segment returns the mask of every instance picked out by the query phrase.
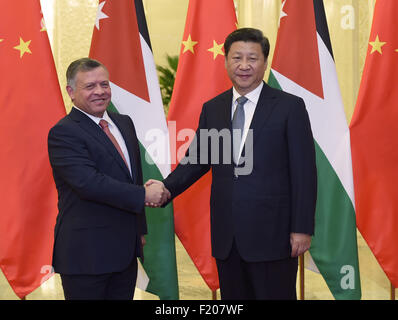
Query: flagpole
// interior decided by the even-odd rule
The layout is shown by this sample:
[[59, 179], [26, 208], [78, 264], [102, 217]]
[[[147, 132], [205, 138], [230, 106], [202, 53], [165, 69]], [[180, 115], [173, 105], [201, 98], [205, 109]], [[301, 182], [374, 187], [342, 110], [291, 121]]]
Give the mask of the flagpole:
[[305, 300], [304, 293], [304, 254], [303, 254], [299, 256], [299, 269], [300, 287], [300, 300]]
[[217, 291], [215, 290], [213, 291], [212, 289], [212, 300], [217, 300]]
[[395, 300], [395, 288], [391, 282], [390, 283], [390, 300]]

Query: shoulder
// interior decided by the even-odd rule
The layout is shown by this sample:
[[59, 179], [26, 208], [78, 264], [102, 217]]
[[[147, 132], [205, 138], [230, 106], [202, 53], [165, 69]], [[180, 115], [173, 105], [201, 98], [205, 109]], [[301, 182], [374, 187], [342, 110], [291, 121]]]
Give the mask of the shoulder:
[[107, 111], [108, 114], [111, 119], [118, 122], [127, 123], [132, 123], [132, 122], [131, 118], [127, 115], [118, 113], [117, 112]]
[[265, 83], [259, 99], [259, 104], [266, 104], [272, 101], [278, 111], [283, 113], [287, 115], [292, 115], [298, 113], [306, 113], [306, 108], [304, 100], [300, 97], [290, 93], [281, 90], [276, 88], [273, 88], [266, 84]]
[[302, 104], [304, 100], [300, 97], [290, 93], [283, 91], [280, 89], [274, 88], [265, 83], [264, 84], [264, 85], [260, 98], [266, 96], [272, 97], [289, 103], [297, 103]]
[[66, 116], [65, 116], [58, 121], [49, 131], [48, 137], [49, 139], [54, 138], [58, 139], [69, 138], [71, 139], [75, 137], [81, 139], [86, 136], [86, 130], [83, 130], [83, 127], [89, 126], [95, 123], [81, 112], [73, 108]]
[[50, 129], [49, 134], [54, 134], [60, 131], [67, 130], [68, 128], [72, 128], [74, 126], [74, 122], [68, 114], [62, 118]]
[[135, 127], [133, 121], [130, 116], [123, 114], [122, 114], [115, 112], [107, 111], [109, 116], [120, 130], [127, 130], [124, 132], [128, 132], [130, 131], [135, 133]]
[[230, 89], [225, 91], [219, 94], [206, 102], [205, 101], [206, 106], [208, 104], [218, 104], [223, 103], [227, 101], [232, 103], [232, 88]]
[[211, 112], [211, 113], [216, 112], [216, 113], [220, 111], [220, 110], [224, 110], [225, 107], [231, 106], [232, 102], [232, 88], [228, 90], [221, 93], [209, 100], [204, 103], [203, 106], [202, 113], [206, 113]]

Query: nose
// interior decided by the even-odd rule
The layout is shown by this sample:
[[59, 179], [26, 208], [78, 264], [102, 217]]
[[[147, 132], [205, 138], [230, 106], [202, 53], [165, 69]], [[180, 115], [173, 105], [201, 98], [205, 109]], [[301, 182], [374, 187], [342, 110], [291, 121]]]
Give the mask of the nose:
[[103, 87], [99, 84], [96, 84], [96, 85], [94, 89], [94, 93], [98, 95], [102, 95], [104, 92], [104, 88], [101, 88]]
[[250, 68], [250, 63], [249, 59], [245, 58], [244, 57], [241, 61], [239, 68], [242, 70], [246, 70]]

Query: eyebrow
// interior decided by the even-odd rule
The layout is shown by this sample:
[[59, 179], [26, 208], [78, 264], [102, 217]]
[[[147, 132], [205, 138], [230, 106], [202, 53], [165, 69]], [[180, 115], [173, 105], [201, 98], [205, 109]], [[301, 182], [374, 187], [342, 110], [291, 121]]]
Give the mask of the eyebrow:
[[102, 81], [97, 82], [93, 81], [89, 82], [83, 84], [83, 86], [86, 86], [98, 83], [102, 84], [105, 83], [109, 84], [111, 82], [108, 80], [104, 80]]

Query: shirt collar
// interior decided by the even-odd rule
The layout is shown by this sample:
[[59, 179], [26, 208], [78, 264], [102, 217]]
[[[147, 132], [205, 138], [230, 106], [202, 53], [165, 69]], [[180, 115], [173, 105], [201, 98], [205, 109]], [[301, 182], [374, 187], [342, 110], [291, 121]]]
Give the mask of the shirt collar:
[[114, 124], [110, 117], [109, 116], [106, 110], [105, 111], [103, 117], [101, 118], [95, 116], [90, 114], [75, 106], [72, 106], [77, 109], [86, 115], [98, 125], [99, 125], [100, 120], [104, 119], [105, 120], [107, 121], [110, 126], [114, 126]]
[[[245, 95], [246, 98], [248, 98], [248, 100], [256, 105], [257, 105], [258, 100], [262, 89], [264, 84], [263, 81], [259, 84], [260, 85], [253, 90]], [[241, 96], [233, 86], [233, 103], [235, 103], [237, 98], [238, 98]]]

